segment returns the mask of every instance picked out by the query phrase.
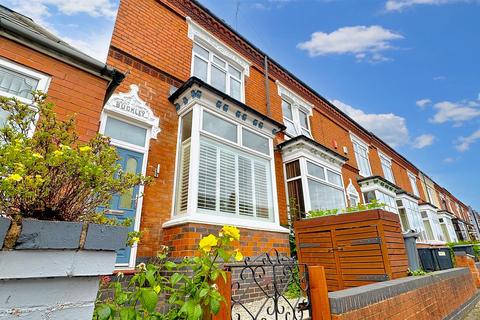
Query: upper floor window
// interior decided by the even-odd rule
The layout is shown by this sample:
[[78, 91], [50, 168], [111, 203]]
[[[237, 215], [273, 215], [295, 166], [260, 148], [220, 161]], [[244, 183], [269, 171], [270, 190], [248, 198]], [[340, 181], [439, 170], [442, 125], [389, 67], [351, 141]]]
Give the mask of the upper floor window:
[[[32, 92], [37, 90], [46, 91], [49, 81], [49, 77], [45, 75], [15, 63], [0, 58], [0, 95], [6, 97], [12, 97], [17, 99], [24, 103], [31, 104], [33, 99], [33, 95]], [[6, 111], [0, 109], [0, 125], [2, 125], [6, 119], [8, 115]]]
[[429, 200], [433, 205], [435, 201], [435, 198], [436, 200], [434, 193], [436, 192], [429, 186], [426, 187]]
[[391, 159], [384, 155], [380, 153], [379, 154], [381, 162], [382, 169], [384, 174], [384, 177], [389, 181], [393, 183], [395, 183], [395, 181], [392, 169], [392, 163]]
[[364, 176], [365, 177], [371, 176], [371, 170], [368, 155], [368, 145], [354, 136], [351, 136], [355, 156], [360, 175]]
[[280, 83], [278, 81], [277, 83], [279, 94], [282, 98], [282, 110], [284, 123], [287, 128], [286, 134], [293, 137], [295, 136], [302, 135], [312, 138], [309, 118], [312, 112], [312, 105], [307, 102], [295, 94]]
[[193, 49], [192, 74], [205, 82], [210, 84], [217, 89], [227, 94], [240, 101], [242, 101], [243, 93], [243, 76], [240, 69], [218, 55], [210, 51], [194, 42]]
[[412, 190], [412, 191], [415, 196], [419, 197], [419, 193], [417, 184], [416, 177], [414, 174], [409, 172], [408, 175]]

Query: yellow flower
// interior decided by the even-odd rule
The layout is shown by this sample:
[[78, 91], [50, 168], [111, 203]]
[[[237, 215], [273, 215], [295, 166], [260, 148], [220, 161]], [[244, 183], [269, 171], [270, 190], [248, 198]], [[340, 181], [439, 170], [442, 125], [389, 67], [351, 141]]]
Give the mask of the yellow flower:
[[138, 237], [133, 237], [132, 240], [133, 243], [138, 243], [140, 240], [140, 238]]
[[40, 159], [44, 157], [40, 154], [38, 153], [34, 153], [31, 155], [35, 158], [36, 158]]
[[160, 291], [160, 287], [161, 286], [157, 285], [154, 287], [154, 291], [158, 294]]
[[15, 173], [16, 174], [13, 174], [6, 178], [9, 180], [15, 181], [18, 182], [22, 180], [23, 179], [21, 175], [20, 177], [20, 175]]
[[213, 235], [211, 234], [201, 239], [199, 245], [200, 249], [204, 251], [205, 252], [210, 252], [212, 248], [218, 244], [218, 239]]
[[56, 150], [52, 153], [56, 156], [60, 156], [63, 155], [63, 152], [59, 150]]
[[235, 253], [234, 258], [236, 261], [240, 261], [243, 260], [243, 256], [241, 252], [237, 249], [236, 251], [235, 249]]
[[66, 145], [60, 144], [60, 147], [64, 150], [71, 150], [71, 147], [70, 147]]
[[82, 152], [87, 152], [91, 150], [91, 147], [89, 146], [81, 146], [83, 147], [79, 147], [79, 151]]
[[230, 238], [229, 240], [231, 241], [240, 239], [240, 234], [239, 229], [233, 226], [224, 226], [220, 232], [219, 235], [222, 236], [224, 235]]

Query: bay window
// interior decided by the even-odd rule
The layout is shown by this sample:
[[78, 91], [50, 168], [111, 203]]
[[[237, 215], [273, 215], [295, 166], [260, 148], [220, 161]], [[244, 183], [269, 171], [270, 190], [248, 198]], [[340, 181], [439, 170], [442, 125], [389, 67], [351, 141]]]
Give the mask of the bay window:
[[358, 180], [358, 181], [366, 203], [370, 203], [374, 201], [381, 203], [385, 205], [384, 209], [389, 212], [398, 213], [396, 199], [398, 187], [389, 181], [379, 176], [374, 176], [370, 177], [364, 178]]
[[284, 142], [277, 147], [282, 150], [285, 169], [285, 175], [289, 204], [295, 204], [295, 208], [289, 208], [295, 210], [300, 217], [304, 217], [307, 212], [314, 210], [321, 210], [342, 209], [346, 207], [346, 200], [341, 171], [341, 166], [344, 162], [346, 158], [322, 146], [316, 142], [304, 136], [299, 136]]
[[[193, 213], [227, 216], [248, 219], [274, 221], [274, 213], [272, 175], [272, 139], [248, 128], [232, 119], [216, 114], [204, 107], [198, 107], [185, 114], [181, 119], [179, 164], [175, 215], [189, 213], [189, 203], [193, 204]], [[198, 139], [198, 145], [191, 142], [194, 136]]]
[[417, 200], [404, 193], [397, 196], [396, 202], [403, 232], [407, 232], [413, 230], [419, 234], [419, 240], [423, 242], [427, 240], [427, 234], [422, 219]]
[[357, 164], [359, 170], [359, 174], [363, 176], [363, 177], [367, 177], [371, 176], [371, 170], [368, 155], [368, 145], [356, 137], [355, 138], [352, 134], [351, 137], [355, 156]]
[[428, 241], [432, 242], [438, 241], [445, 242], [446, 240], [441, 228], [437, 212], [435, 208], [428, 204], [424, 204], [419, 206], [421, 215], [426, 233], [427, 239]]
[[240, 68], [229, 62], [218, 54], [214, 53], [213, 50], [209, 50], [197, 43], [193, 43], [192, 66], [192, 75], [211, 85], [215, 88], [223, 92], [240, 101], [243, 101], [243, 75]]

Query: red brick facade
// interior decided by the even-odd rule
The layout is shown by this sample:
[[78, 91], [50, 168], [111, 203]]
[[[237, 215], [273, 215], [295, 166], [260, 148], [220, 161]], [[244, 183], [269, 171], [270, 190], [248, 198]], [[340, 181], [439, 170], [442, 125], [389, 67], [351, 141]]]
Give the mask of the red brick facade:
[[62, 119], [75, 114], [78, 133], [82, 140], [87, 140], [98, 133], [100, 117], [107, 88], [109, 84], [108, 80], [90, 73], [18, 43], [4, 37], [0, 35], [0, 57], [7, 59], [25, 67], [45, 74], [50, 77], [50, 82], [47, 93], [50, 101], [57, 105], [56, 112]]
[[[420, 197], [424, 202], [428, 202], [422, 187], [418, 169], [375, 136], [367, 132], [324, 99], [272, 61], [268, 65], [269, 93], [266, 92], [264, 62], [263, 54], [194, 2], [185, 0], [147, 0], [141, 1], [121, 0], [108, 58], [108, 64], [129, 74], [117, 92], [126, 92], [130, 84], [137, 84], [140, 88], [140, 96], [153, 110], [160, 119], [161, 132], [156, 140], [151, 140], [148, 159], [147, 175], [152, 175], [155, 167], [159, 164], [161, 168], [160, 175], [145, 191], [141, 220], [141, 227], [144, 237], [138, 251], [140, 257], [153, 256], [162, 244], [170, 243], [176, 247], [177, 243], [173, 244], [170, 233], [185, 226], [162, 230], [162, 224], [170, 219], [172, 213], [178, 122], [178, 116], [174, 106], [168, 100], [173, 88], [177, 88], [191, 76], [192, 41], [188, 36], [187, 16], [251, 63], [249, 76], [245, 77], [245, 104], [279, 122], [283, 122], [281, 98], [278, 92], [277, 81], [279, 81], [305, 100], [313, 105], [313, 113], [310, 118], [311, 130], [314, 140], [349, 159], [342, 169], [344, 187], [351, 181], [359, 194], [361, 189], [357, 183], [358, 171], [350, 134], [353, 133], [369, 145], [369, 157], [373, 175], [383, 176], [378, 150], [392, 159], [392, 168], [396, 185], [409, 193], [413, 193], [407, 171], [415, 175]], [[278, 207], [281, 225], [287, 224], [287, 198], [281, 152], [275, 152], [275, 169]], [[175, 240], [188, 242], [191, 247], [187, 249], [182, 242], [179, 256], [195, 248], [196, 242], [182, 238]], [[283, 142], [283, 134], [277, 134], [276, 143]], [[270, 102], [270, 113], [267, 109], [267, 94]], [[344, 146], [348, 153], [344, 154]]]

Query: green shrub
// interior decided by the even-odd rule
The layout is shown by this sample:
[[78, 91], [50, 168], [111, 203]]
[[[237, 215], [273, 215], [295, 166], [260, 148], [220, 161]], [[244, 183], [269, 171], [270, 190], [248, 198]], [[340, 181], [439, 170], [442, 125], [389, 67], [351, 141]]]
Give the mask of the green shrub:
[[[99, 207], [108, 205], [113, 195], [125, 192], [137, 185], [145, 183], [148, 179], [142, 176], [123, 172], [117, 162], [119, 158], [115, 148], [111, 146], [109, 138], [99, 135], [85, 143], [80, 141], [76, 132], [74, 118], [63, 121], [59, 120], [53, 110], [55, 105], [46, 102], [46, 95], [35, 92], [33, 106], [27, 105], [13, 98], [0, 97], [0, 109], [9, 112], [4, 126], [0, 128], [0, 191], [0, 212], [12, 217], [26, 217], [46, 220], [85, 221], [99, 218], [94, 216]], [[34, 126], [36, 131], [31, 135]]]

